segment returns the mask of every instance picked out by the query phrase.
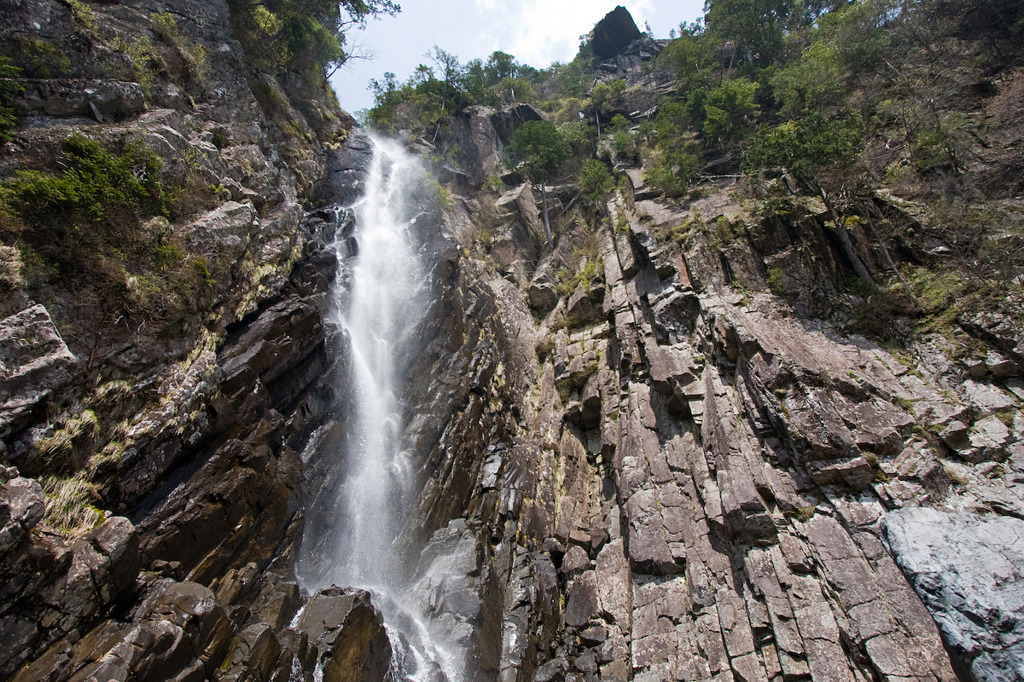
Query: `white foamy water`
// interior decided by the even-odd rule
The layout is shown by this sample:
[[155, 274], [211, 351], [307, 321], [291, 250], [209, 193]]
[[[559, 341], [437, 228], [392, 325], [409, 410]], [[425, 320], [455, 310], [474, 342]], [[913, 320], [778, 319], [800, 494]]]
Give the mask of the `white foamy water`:
[[403, 447], [402, 378], [420, 339], [416, 337], [417, 322], [429, 306], [425, 272], [409, 228], [421, 210], [410, 201], [414, 190], [425, 178], [417, 160], [391, 141], [374, 139], [375, 151], [363, 198], [355, 204], [357, 249], [348, 288], [338, 287], [335, 323], [344, 330], [350, 341], [350, 383], [339, 390], [350, 397], [347, 432], [340, 438], [315, 437], [309, 448], [336, 447], [339, 452], [318, 452], [316, 456], [339, 468], [306, 506], [307, 525], [296, 573], [309, 592], [333, 585], [371, 590], [375, 605], [382, 611], [395, 654], [395, 679], [416, 682], [462, 682], [463, 653], [445, 645], [444, 634], [433, 631], [429, 619], [412, 604], [404, 578], [410, 571], [401, 562], [417, 553], [397, 544], [418, 488], [410, 455]]

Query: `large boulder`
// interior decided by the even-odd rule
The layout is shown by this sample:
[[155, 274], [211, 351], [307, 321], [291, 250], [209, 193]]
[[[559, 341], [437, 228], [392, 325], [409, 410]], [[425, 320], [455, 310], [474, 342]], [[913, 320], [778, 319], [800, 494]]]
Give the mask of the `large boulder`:
[[[73, 632], [79, 640], [79, 629], [89, 624], [106, 608], [135, 587], [139, 568], [139, 544], [135, 527], [124, 517], [112, 517], [70, 543], [44, 530], [32, 529], [42, 516], [43, 492], [36, 481], [14, 477], [0, 488], [0, 517], [3, 521], [3, 539], [8, 542], [21, 536], [17, 543], [0, 554], [0, 638], [5, 644], [0, 649], [0, 677], [5, 679], [60, 638]], [[41, 660], [18, 679], [43, 679], [36, 671], [66, 666], [68, 646], [57, 646], [53, 656]]]
[[367, 591], [332, 587], [317, 593], [309, 600], [294, 629], [308, 638], [310, 653], [322, 664], [324, 682], [383, 682], [390, 668], [392, 651], [381, 613], [373, 606]]
[[889, 513], [883, 521], [884, 537], [892, 554], [935, 619], [949, 648], [958, 655], [969, 670], [972, 678], [977, 681], [1024, 679], [1024, 539], [1024, 520], [1002, 516], [983, 517], [964, 512], [947, 512], [929, 508], [902, 508]]

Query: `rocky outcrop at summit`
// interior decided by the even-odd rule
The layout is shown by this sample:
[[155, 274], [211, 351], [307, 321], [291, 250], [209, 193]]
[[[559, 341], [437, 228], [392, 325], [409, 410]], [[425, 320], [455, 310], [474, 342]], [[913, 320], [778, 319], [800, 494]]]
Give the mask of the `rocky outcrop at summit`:
[[628, 10], [622, 6], [617, 6], [594, 27], [592, 45], [595, 55], [603, 59], [608, 59], [614, 57], [642, 36]]

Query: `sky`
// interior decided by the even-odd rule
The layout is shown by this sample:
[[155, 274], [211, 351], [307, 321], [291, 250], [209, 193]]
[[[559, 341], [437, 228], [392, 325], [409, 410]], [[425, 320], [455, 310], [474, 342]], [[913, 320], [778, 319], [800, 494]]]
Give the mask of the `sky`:
[[683, 21], [692, 22], [703, 14], [703, 0], [398, 0], [403, 10], [397, 15], [368, 20], [365, 30], [352, 31], [346, 38], [347, 51], [372, 55], [371, 59], [351, 59], [331, 77], [331, 81], [343, 108], [353, 113], [373, 105], [372, 93], [367, 89], [371, 78], [381, 79], [385, 72], [394, 72], [401, 82], [408, 78], [419, 63], [430, 63], [425, 55], [435, 45], [459, 58], [461, 64], [475, 58], [484, 59], [497, 49], [514, 55], [519, 62], [538, 68], [545, 68], [555, 61], [567, 62], [577, 53], [580, 36], [589, 32], [602, 17], [620, 3], [629, 10], [641, 31], [649, 24], [655, 37], [664, 38]]

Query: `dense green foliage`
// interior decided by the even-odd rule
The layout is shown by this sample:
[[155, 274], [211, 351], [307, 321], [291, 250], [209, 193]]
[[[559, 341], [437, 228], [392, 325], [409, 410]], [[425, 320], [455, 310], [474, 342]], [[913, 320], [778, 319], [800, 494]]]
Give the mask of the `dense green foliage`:
[[148, 218], [169, 216], [172, 202], [168, 192], [158, 178], [161, 162], [154, 153], [137, 144], [128, 144], [121, 154], [112, 154], [97, 142], [79, 133], [74, 133], [64, 141], [63, 172], [59, 175], [24, 169], [0, 186], [0, 238], [18, 246], [36, 282], [85, 274], [84, 282], [122, 286], [125, 270], [165, 269], [175, 260], [180, 260], [181, 249], [169, 242], [169, 227], [155, 231], [144, 228], [142, 224]]
[[369, 85], [375, 96], [375, 106], [366, 113], [366, 123], [383, 132], [394, 133], [404, 129], [417, 136], [428, 135], [435, 140], [439, 130], [447, 128], [452, 116], [462, 108], [475, 104], [496, 106], [517, 101], [531, 101], [537, 70], [517, 62], [513, 56], [497, 50], [486, 61], [475, 59], [462, 66], [455, 56], [435, 46], [426, 56], [430, 64], [420, 64], [409, 79], [401, 84], [393, 73], [386, 73], [382, 80], [373, 79]]
[[348, 56], [345, 50], [345, 31], [354, 25], [362, 24], [369, 17], [384, 14], [394, 14], [401, 9], [393, 0], [273, 0], [230, 0], [234, 29], [248, 56], [259, 67], [276, 74], [289, 68], [310, 75], [322, 74], [324, 69], [332, 70], [344, 63]]
[[701, 166], [698, 146], [694, 139], [694, 134], [687, 130], [688, 115], [684, 106], [677, 102], [666, 102], [661, 106], [653, 123], [640, 128], [646, 143], [648, 161], [645, 171], [645, 180], [669, 196], [681, 196], [698, 179]]
[[615, 187], [615, 181], [605, 164], [599, 160], [591, 158], [584, 162], [577, 175], [576, 183], [585, 202], [591, 210], [600, 211], [608, 194]]
[[544, 121], [528, 121], [516, 129], [505, 151], [513, 166], [521, 163], [524, 174], [533, 182], [538, 183], [548, 182], [569, 155], [569, 146], [552, 124]]
[[96, 141], [76, 132], [65, 141], [66, 170], [59, 176], [28, 170], [19, 171], [14, 179], [0, 185], [0, 199], [2, 205], [33, 227], [48, 233], [48, 239], [39, 241], [59, 241], [70, 226], [82, 226], [120, 218], [121, 213], [128, 211], [136, 218], [167, 213], [167, 196], [157, 178], [161, 163], [156, 155], [138, 145], [129, 145], [121, 156], [112, 155]]
[[13, 111], [9, 106], [12, 98], [22, 90], [21, 86], [14, 80], [20, 73], [20, 69], [10, 63], [8, 57], [0, 57], [0, 143], [10, 139], [10, 131], [14, 128], [16, 121]]
[[851, 168], [858, 160], [862, 145], [863, 127], [859, 118], [853, 114], [833, 118], [827, 117], [820, 112], [812, 111], [801, 119], [787, 121], [773, 128], [764, 128], [754, 136], [745, 155], [745, 161], [751, 169], [781, 169], [793, 174], [800, 182], [812, 187], [831, 182], [847, 182], [851, 177]]
[[[935, 308], [913, 306], [912, 279], [900, 273], [899, 256], [911, 252], [895, 221], [877, 212], [879, 189], [916, 202], [934, 215], [929, 234], [955, 247], [961, 271], [972, 273], [971, 292], [1009, 280], [1024, 269], [1024, 232], [1019, 214], [1011, 211], [983, 229], [985, 211], [965, 207], [972, 229], [948, 207], [996, 198], [1011, 199], [1024, 190], [1019, 152], [1000, 152], [999, 125], [1017, 125], [1020, 69], [1024, 64], [1024, 3], [1006, 0], [707, 0], [702, 22], [681, 25], [642, 74], [631, 70], [629, 82], [606, 75], [616, 66], [598, 67], [586, 41], [573, 61], [533, 70], [504, 52], [464, 64], [437, 48], [404, 84], [390, 74], [372, 85], [377, 101], [365, 118], [374, 127], [431, 143], [451, 163], [460, 157], [451, 136], [453, 118], [466, 106], [529, 102], [549, 123], [526, 123], [505, 151], [510, 164], [523, 163], [523, 174], [540, 185], [572, 182], [577, 198], [565, 203], [565, 187], [558, 192], [563, 231], [585, 223], [605, 221], [624, 168], [641, 169], [646, 187], [669, 197], [697, 198], [725, 179], [745, 178], [742, 185], [760, 202], [760, 215], [792, 215], [795, 206], [820, 208], [819, 201], [803, 203], [802, 194], [825, 203], [822, 224], [856, 275], [851, 281], [858, 293], [872, 297], [879, 276], [903, 285], [898, 315]], [[717, 242], [735, 238], [736, 230], [725, 220]], [[647, 82], [661, 84], [654, 108]], [[774, 273], [774, 288], [784, 292], [780, 272]], [[867, 248], [874, 263], [862, 262]]]

